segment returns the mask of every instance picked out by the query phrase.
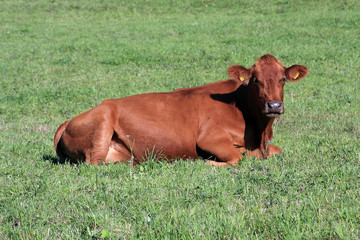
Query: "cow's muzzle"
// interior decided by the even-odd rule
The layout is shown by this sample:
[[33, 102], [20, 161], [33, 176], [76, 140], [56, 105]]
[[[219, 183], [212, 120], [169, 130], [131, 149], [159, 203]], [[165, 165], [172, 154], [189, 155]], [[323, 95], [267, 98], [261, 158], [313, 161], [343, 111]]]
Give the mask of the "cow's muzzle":
[[282, 102], [272, 101], [271, 102], [267, 102], [265, 103], [265, 107], [264, 112], [267, 117], [274, 117], [279, 116], [279, 115], [284, 113], [284, 109], [283, 104]]

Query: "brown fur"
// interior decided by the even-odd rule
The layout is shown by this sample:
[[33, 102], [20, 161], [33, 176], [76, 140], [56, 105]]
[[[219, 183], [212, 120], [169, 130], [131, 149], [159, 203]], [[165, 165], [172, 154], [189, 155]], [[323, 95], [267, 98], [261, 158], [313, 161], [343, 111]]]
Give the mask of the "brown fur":
[[62, 159], [83, 160], [88, 164], [93, 164], [115, 162], [128, 162], [131, 158], [131, 164], [136, 164], [146, 160], [146, 155], [150, 152], [159, 154], [168, 160], [176, 158], [195, 158], [202, 157], [212, 159], [209, 163], [216, 166], [236, 165], [244, 154], [265, 158], [274, 154], [281, 153], [281, 149], [269, 143], [273, 137], [272, 126], [274, 117], [283, 113], [283, 89], [285, 77], [288, 81], [296, 81], [307, 75], [307, 68], [300, 65], [295, 65], [289, 68], [282, 66], [279, 60], [268, 54], [256, 61], [255, 65], [248, 69], [238, 65], [229, 67], [228, 72], [232, 79], [212, 83], [197, 87], [180, 89], [173, 92], [143, 94], [117, 99], [107, 99], [96, 107], [75, 117], [61, 125], [55, 134], [54, 143], [57, 154]]

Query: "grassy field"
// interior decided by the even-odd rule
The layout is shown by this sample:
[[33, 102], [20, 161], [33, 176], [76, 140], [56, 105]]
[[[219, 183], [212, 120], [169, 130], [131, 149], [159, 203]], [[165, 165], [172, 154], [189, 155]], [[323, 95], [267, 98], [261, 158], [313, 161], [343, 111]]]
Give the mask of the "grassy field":
[[[358, 0], [339, 1], [311, 0], [225, 1], [201, 0], [195, 1], [147, 0], [41, 1], [0, 0], [0, 238], [5, 239], [271, 239], [360, 239], [360, 4]], [[228, 78], [225, 71], [230, 64], [239, 64], [249, 67], [265, 53], [273, 54], [286, 66], [301, 64], [309, 67], [309, 75], [298, 83], [288, 83], [285, 87], [285, 114], [275, 122], [273, 143], [283, 149], [283, 155], [260, 161], [244, 158], [237, 168], [207, 168], [203, 161], [177, 161], [171, 164], [150, 161], [134, 169], [126, 165], [112, 165], [100, 167], [59, 163], [52, 144], [54, 133], [61, 123], [95, 106], [107, 98], [117, 98], [147, 92], [171, 91], [177, 88], [195, 86]]]

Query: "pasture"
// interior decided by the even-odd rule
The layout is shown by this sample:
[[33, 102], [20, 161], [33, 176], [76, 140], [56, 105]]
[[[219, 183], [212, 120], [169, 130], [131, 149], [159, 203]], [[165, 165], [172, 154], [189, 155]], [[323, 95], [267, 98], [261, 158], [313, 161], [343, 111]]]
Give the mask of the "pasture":
[[[28, 1], [0, 1], [0, 239], [260, 239], [360, 239], [360, 2], [355, 0], [327, 1], [323, 0], [215, 1], [126, 0]], [[230, 64], [239, 64], [249, 68], [261, 55], [271, 53], [287, 67], [301, 63], [309, 68], [308, 76], [298, 82], [285, 84], [285, 114], [275, 121], [273, 143], [283, 149], [283, 155], [259, 161], [245, 157], [237, 167], [221, 168], [206, 167], [203, 161], [177, 161], [173, 163], [159, 163], [153, 158], [135, 169], [123, 164], [96, 167], [83, 164], [72, 165], [59, 163], [53, 147], [53, 135], [61, 123], [95, 106], [107, 98], [117, 98], [148, 92], [159, 92], [201, 85], [229, 78], [225, 71]]]

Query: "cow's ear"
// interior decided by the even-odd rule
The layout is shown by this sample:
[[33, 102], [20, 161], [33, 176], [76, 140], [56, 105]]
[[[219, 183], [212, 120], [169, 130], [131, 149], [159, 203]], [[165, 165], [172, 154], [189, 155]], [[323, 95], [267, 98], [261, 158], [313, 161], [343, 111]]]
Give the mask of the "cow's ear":
[[306, 76], [308, 72], [308, 68], [304, 66], [300, 65], [294, 65], [286, 69], [285, 73], [286, 77], [289, 81], [297, 81]]
[[228, 75], [233, 79], [237, 81], [240, 81], [245, 83], [246, 84], [247, 84], [249, 79], [251, 78], [252, 74], [252, 73], [251, 69], [248, 69], [242, 66], [238, 65], [231, 65], [227, 70]]

